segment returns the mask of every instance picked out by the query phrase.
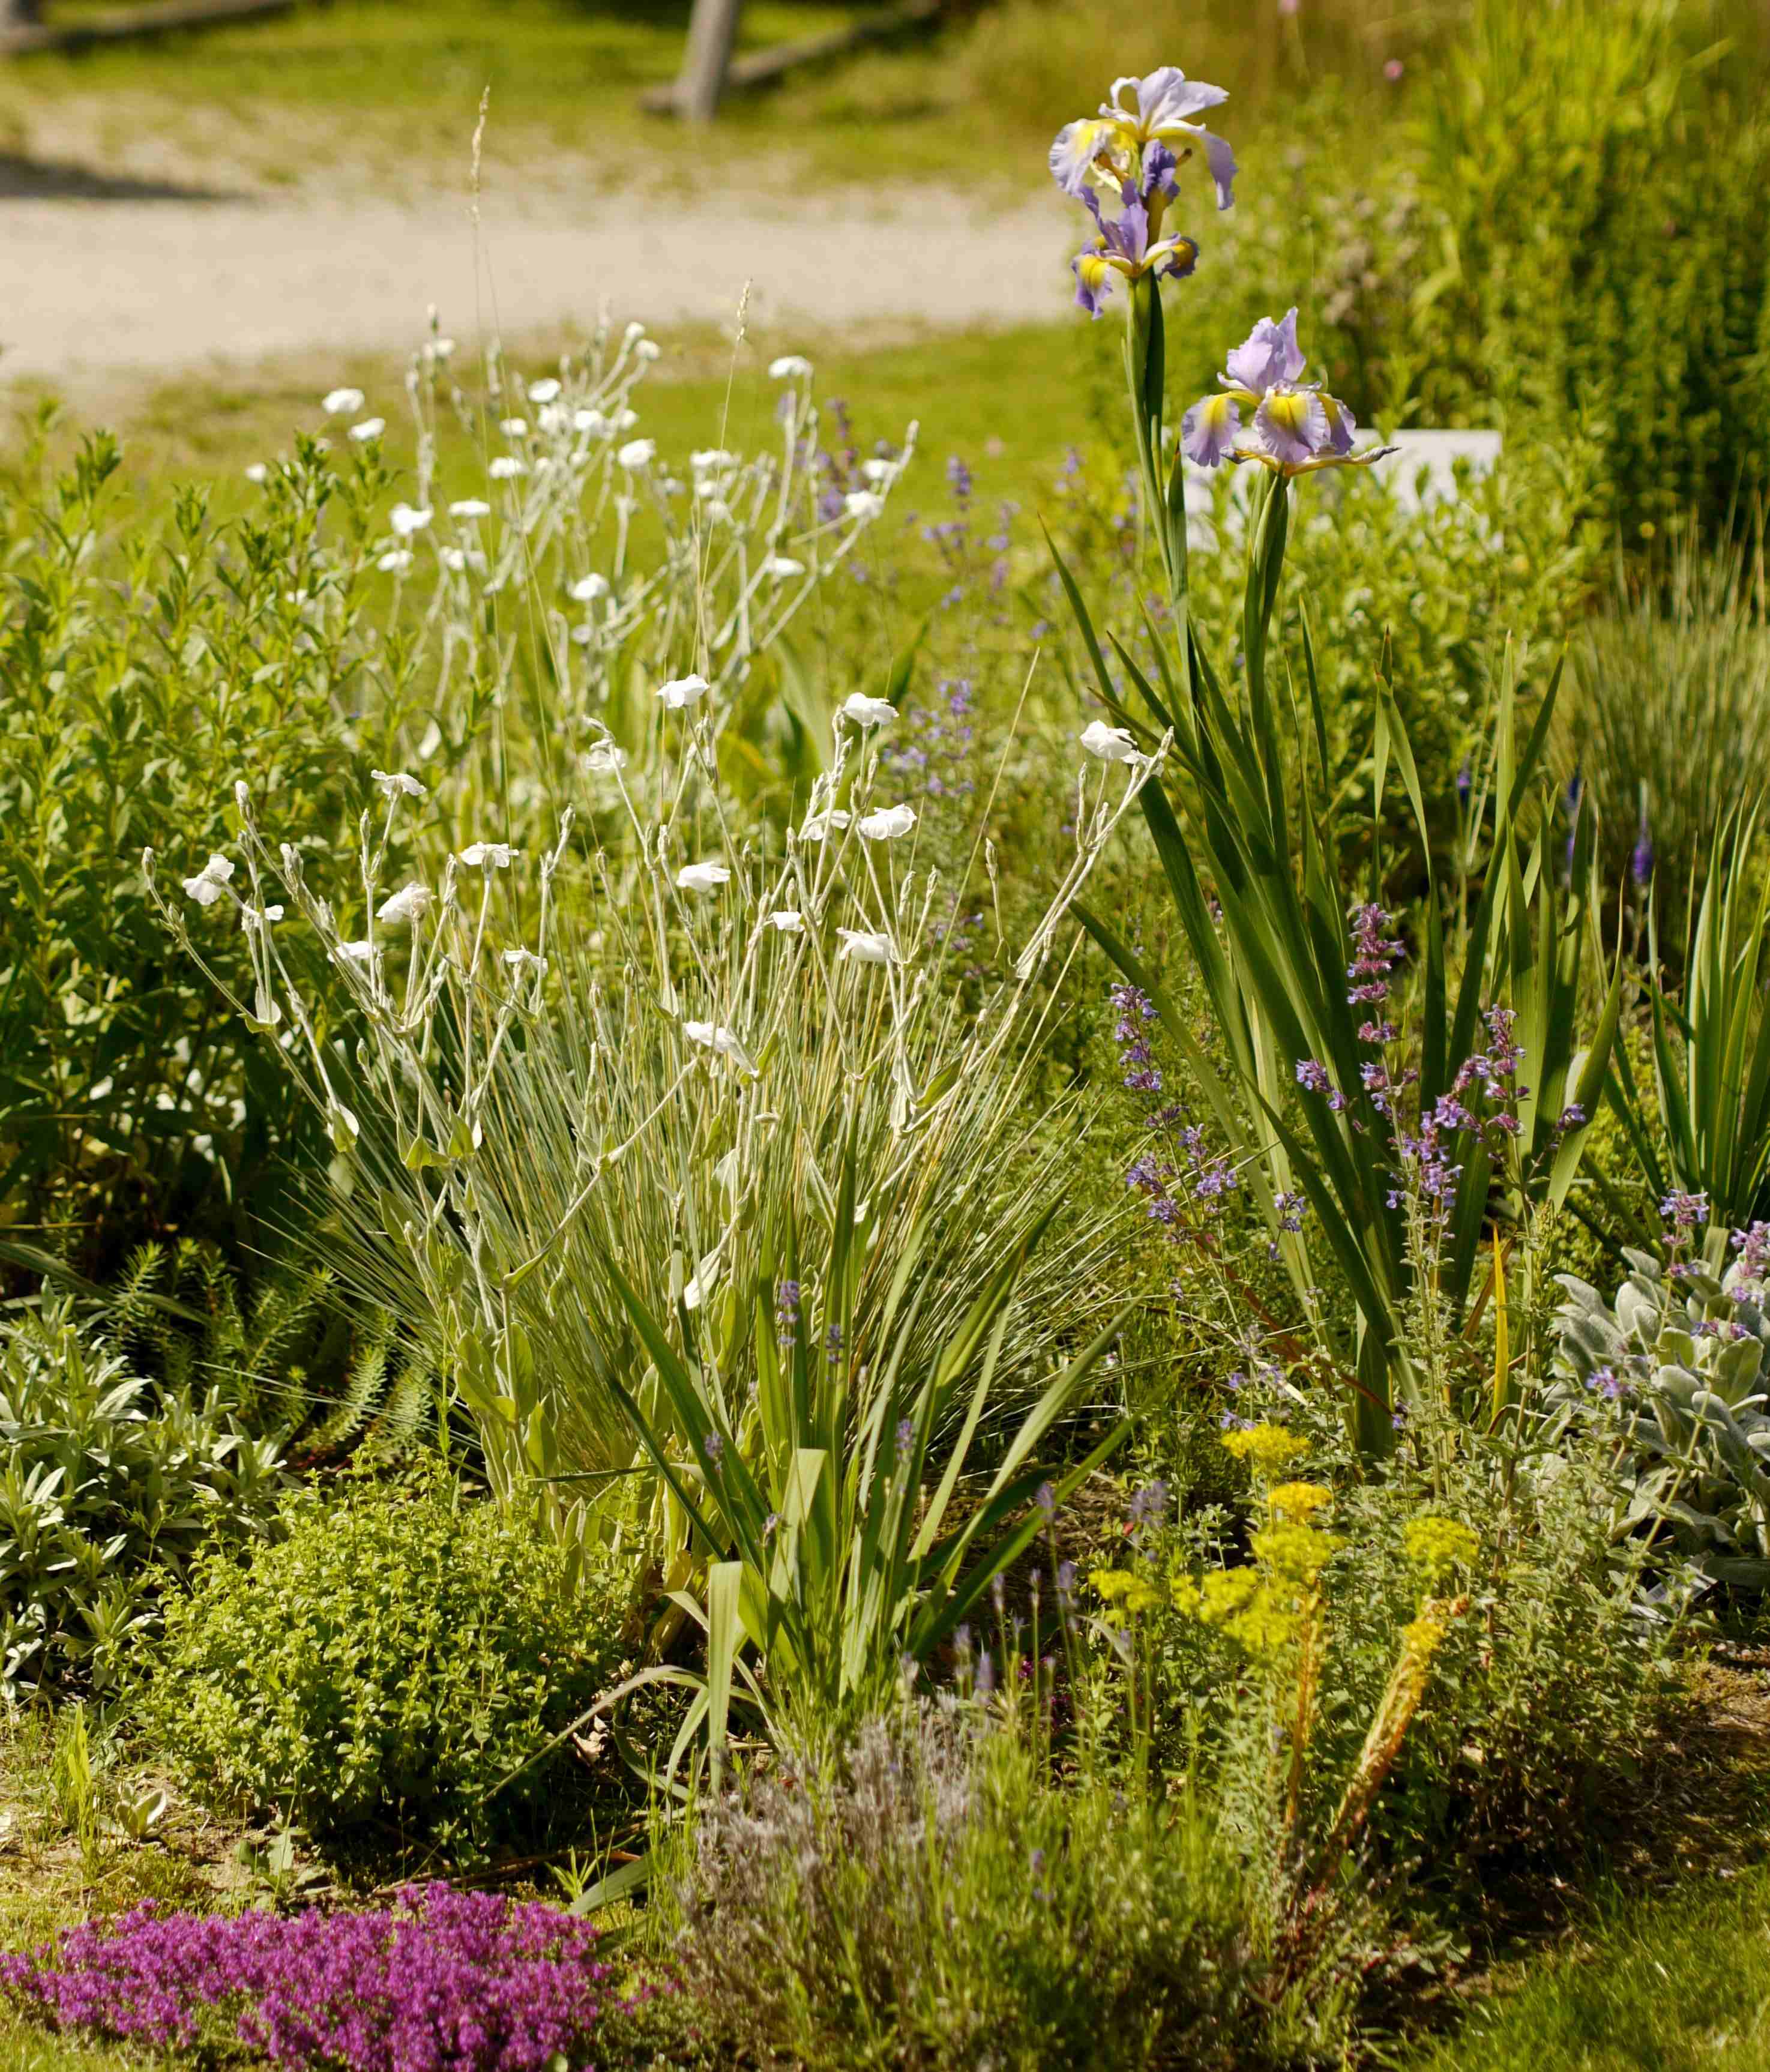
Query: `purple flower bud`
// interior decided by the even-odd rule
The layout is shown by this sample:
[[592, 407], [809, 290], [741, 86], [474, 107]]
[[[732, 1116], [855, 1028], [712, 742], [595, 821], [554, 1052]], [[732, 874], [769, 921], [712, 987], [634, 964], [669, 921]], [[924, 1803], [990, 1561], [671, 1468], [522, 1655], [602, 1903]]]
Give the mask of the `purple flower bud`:
[[1655, 857], [1647, 814], [1644, 807], [1641, 813], [1637, 842], [1631, 854], [1630, 868], [1633, 881], [1637, 886], [1645, 888], [1653, 876]]

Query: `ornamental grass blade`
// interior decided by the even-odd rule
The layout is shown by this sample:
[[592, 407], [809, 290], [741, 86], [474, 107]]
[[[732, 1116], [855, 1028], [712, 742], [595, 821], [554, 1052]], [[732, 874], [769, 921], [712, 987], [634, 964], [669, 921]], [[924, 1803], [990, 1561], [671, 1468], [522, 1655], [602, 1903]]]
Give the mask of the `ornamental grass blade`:
[[721, 1785], [727, 1737], [733, 1669], [740, 1640], [739, 1596], [745, 1565], [740, 1562], [729, 1561], [713, 1564], [708, 1571], [707, 1601], [708, 1662], [708, 1722], [710, 1776], [715, 1792]]

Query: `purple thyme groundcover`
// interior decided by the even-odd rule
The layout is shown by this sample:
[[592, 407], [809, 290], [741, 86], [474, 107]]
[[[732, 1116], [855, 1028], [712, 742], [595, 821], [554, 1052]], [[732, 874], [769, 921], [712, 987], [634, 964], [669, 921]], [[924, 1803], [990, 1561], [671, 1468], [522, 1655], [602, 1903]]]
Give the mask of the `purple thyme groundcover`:
[[239, 2037], [282, 2066], [337, 2066], [347, 2072], [540, 2072], [559, 2056], [585, 2066], [604, 2017], [631, 2013], [651, 1988], [626, 1996], [610, 1991], [610, 1968], [596, 1958], [596, 1930], [552, 1907], [453, 1889], [440, 1883], [403, 1889], [392, 1907], [355, 1912], [212, 1916], [161, 1912], [150, 1902], [105, 1924], [86, 1924], [31, 1955], [0, 1956], [0, 1986], [64, 2029], [81, 2029], [161, 2044], [193, 2044], [203, 2010], [232, 2016]]

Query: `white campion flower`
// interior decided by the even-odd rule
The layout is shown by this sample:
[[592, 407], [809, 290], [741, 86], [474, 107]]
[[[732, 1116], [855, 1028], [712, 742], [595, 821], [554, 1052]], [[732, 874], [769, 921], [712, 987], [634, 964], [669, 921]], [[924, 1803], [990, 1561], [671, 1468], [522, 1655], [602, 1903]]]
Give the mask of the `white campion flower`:
[[488, 871], [510, 867], [520, 851], [507, 843], [478, 841], [458, 853], [458, 860], [469, 868], [484, 868]]
[[807, 817], [800, 831], [800, 840], [810, 842], [823, 842], [832, 828], [839, 832], [848, 827], [852, 816], [845, 808], [830, 808]]
[[691, 469], [698, 473], [727, 467], [735, 464], [736, 457], [724, 449], [707, 449], [692, 451], [690, 457]]
[[240, 918], [243, 931], [248, 932], [266, 925], [281, 921], [285, 911], [281, 903], [267, 904], [261, 909], [242, 905]]
[[433, 895], [429, 888], [420, 882], [410, 882], [390, 895], [376, 911], [376, 919], [388, 927], [410, 926], [421, 918], [433, 902]]
[[322, 400], [322, 407], [326, 414], [331, 416], [353, 414], [363, 407], [365, 399], [363, 392], [354, 387], [340, 387], [330, 391]]
[[548, 967], [548, 959], [524, 948], [506, 948], [501, 954], [503, 964], [518, 976], [528, 972], [538, 977], [544, 975]]
[[643, 361], [651, 362], [658, 360], [661, 356], [662, 347], [655, 341], [647, 338], [639, 342], [634, 347], [635, 357]]
[[860, 471], [864, 480], [876, 487], [888, 485], [894, 481], [901, 468], [901, 462], [882, 458], [871, 458], [862, 462]]
[[507, 480], [519, 478], [528, 472], [527, 464], [516, 456], [502, 455], [493, 458], [490, 463], [489, 474], [494, 480]]
[[569, 594], [575, 600], [582, 602], [594, 601], [609, 594], [610, 585], [607, 578], [600, 574], [593, 573], [578, 579], [571, 585]]
[[811, 362], [806, 357], [798, 355], [786, 355], [777, 358], [770, 364], [769, 373], [771, 379], [782, 380], [809, 377], [813, 371]]
[[359, 443], [366, 443], [380, 438], [385, 430], [385, 419], [379, 417], [371, 417], [351, 426], [349, 431], [349, 438]]
[[413, 564], [413, 557], [408, 549], [392, 549], [384, 553], [377, 558], [376, 566], [381, 571], [403, 574], [409, 570]]
[[220, 898], [235, 871], [232, 860], [217, 853], [211, 853], [199, 874], [182, 881], [186, 895], [200, 906], [207, 907]]
[[778, 582], [788, 580], [803, 575], [806, 571], [805, 563], [791, 557], [772, 554], [762, 563], [762, 573]]
[[803, 932], [803, 916], [799, 911], [788, 909], [772, 911], [766, 918], [766, 925], [785, 934], [797, 934]]
[[556, 378], [548, 376], [540, 379], [530, 384], [528, 389], [528, 399], [537, 406], [554, 401], [561, 393], [561, 384]]
[[655, 457], [656, 449], [655, 442], [647, 438], [627, 442], [618, 451], [616, 457], [620, 467], [630, 472], [643, 470], [648, 467]]
[[499, 429], [502, 434], [509, 438], [521, 438], [526, 436], [529, 429], [527, 420], [519, 416], [499, 421]]
[[680, 890], [699, 892], [711, 890], [729, 881], [731, 873], [726, 865], [716, 861], [706, 861], [684, 865], [676, 874], [676, 883]]
[[755, 1068], [737, 1038], [730, 1030], [708, 1021], [688, 1021], [683, 1024], [684, 1032], [691, 1042], [733, 1061], [754, 1075]]
[[461, 573], [465, 571], [468, 564], [468, 556], [465, 550], [458, 547], [449, 546], [441, 549], [439, 557], [445, 567], [452, 572]]
[[910, 832], [916, 824], [917, 816], [913, 808], [905, 803], [864, 815], [857, 824], [857, 832], [862, 838], [872, 841], [897, 839]]
[[639, 413], [630, 407], [625, 407], [618, 412], [610, 421], [610, 430], [618, 434], [631, 430], [639, 422]]
[[627, 759], [626, 753], [612, 741], [605, 740], [596, 742], [586, 752], [584, 758], [585, 767], [593, 773], [601, 775], [617, 772], [626, 766]]
[[427, 787], [416, 778], [405, 772], [388, 772], [375, 768], [372, 772], [372, 780], [389, 801], [399, 796], [420, 798], [427, 796]]
[[712, 686], [702, 675], [694, 673], [681, 678], [669, 680], [655, 694], [668, 710], [680, 710], [691, 706], [708, 693]]
[[401, 538], [409, 538], [430, 526], [433, 514], [430, 507], [414, 507], [403, 501], [395, 505], [389, 514], [389, 524], [395, 535]]
[[268, 479], [269, 469], [265, 462], [253, 462], [244, 470], [245, 479], [255, 485], [263, 485]]
[[885, 498], [875, 491], [864, 490], [848, 492], [844, 499], [845, 511], [848, 516], [862, 523], [875, 520], [883, 515], [885, 507]]
[[1127, 729], [1109, 726], [1104, 721], [1094, 720], [1078, 736], [1081, 746], [1088, 753], [1106, 762], [1132, 762], [1140, 758], [1133, 738]]
[[838, 709], [837, 717], [860, 728], [868, 729], [890, 725], [898, 717], [897, 708], [890, 701], [856, 693], [849, 696]]
[[610, 429], [609, 421], [601, 410], [592, 408], [580, 408], [574, 412], [572, 420], [573, 428], [580, 432], [594, 436], [606, 435]]
[[623, 335], [623, 345], [630, 348], [645, 335], [645, 325], [638, 320], [631, 320], [626, 327]]
[[351, 963], [366, 967], [373, 965], [374, 947], [371, 940], [367, 938], [339, 943], [333, 954], [335, 960], [342, 963]]
[[873, 965], [888, 965], [899, 961], [890, 935], [883, 932], [856, 931], [839, 927], [837, 932], [840, 943], [837, 958]]
[[492, 507], [485, 500], [475, 498], [455, 500], [449, 507], [450, 516], [458, 520], [477, 520], [491, 515]]

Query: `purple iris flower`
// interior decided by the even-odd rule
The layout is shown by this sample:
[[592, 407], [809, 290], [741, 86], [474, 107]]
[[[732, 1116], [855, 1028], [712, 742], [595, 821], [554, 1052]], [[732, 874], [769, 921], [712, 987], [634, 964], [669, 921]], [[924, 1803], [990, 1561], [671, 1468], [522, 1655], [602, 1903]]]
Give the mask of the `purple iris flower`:
[[[1228, 99], [1226, 91], [1202, 81], [1188, 80], [1178, 68], [1168, 66], [1140, 78], [1124, 76], [1115, 82], [1111, 99], [1101, 104], [1098, 116], [1068, 124], [1057, 135], [1049, 154], [1052, 175], [1061, 187], [1074, 199], [1084, 199], [1090, 178], [1108, 186], [1121, 184], [1137, 173], [1146, 146], [1159, 142], [1177, 159], [1201, 148], [1221, 209], [1231, 207], [1236, 162], [1231, 146], [1192, 119]], [[1121, 97], [1127, 87], [1134, 91], [1136, 109], [1123, 105]]]
[[1198, 249], [1192, 239], [1181, 236], [1151, 242], [1150, 209], [1135, 188], [1128, 186], [1123, 191], [1121, 212], [1113, 219], [1103, 216], [1097, 198], [1091, 193], [1084, 197], [1100, 232], [1095, 243], [1078, 255], [1071, 265], [1077, 281], [1076, 304], [1097, 319], [1111, 289], [1115, 273], [1131, 280], [1153, 269], [1163, 278], [1185, 278], [1196, 266]]
[[1286, 467], [1300, 467], [1313, 459], [1330, 444], [1328, 417], [1320, 397], [1308, 389], [1272, 389], [1263, 397], [1255, 413], [1254, 430], [1260, 448]]
[[1181, 424], [1181, 443], [1184, 454], [1197, 465], [1208, 468], [1218, 466], [1233, 450], [1242, 426], [1239, 407], [1234, 397], [1222, 393], [1205, 397], [1186, 411]]
[[[1226, 458], [1258, 462], [1285, 475], [1339, 461], [1362, 465], [1382, 457], [1387, 448], [1353, 455], [1357, 419], [1345, 403], [1300, 379], [1307, 361], [1297, 339], [1297, 310], [1294, 306], [1280, 319], [1262, 319], [1243, 343], [1229, 353], [1218, 394], [1200, 400], [1182, 420], [1182, 447], [1188, 458], [1200, 466], [1214, 467]], [[1246, 412], [1251, 412], [1252, 446], [1237, 446]]]
[[1280, 321], [1260, 319], [1243, 344], [1232, 350], [1227, 356], [1224, 380], [1227, 387], [1245, 388], [1259, 397], [1277, 385], [1296, 383], [1307, 363], [1296, 339], [1298, 310], [1294, 306]]

